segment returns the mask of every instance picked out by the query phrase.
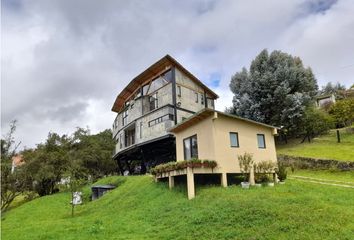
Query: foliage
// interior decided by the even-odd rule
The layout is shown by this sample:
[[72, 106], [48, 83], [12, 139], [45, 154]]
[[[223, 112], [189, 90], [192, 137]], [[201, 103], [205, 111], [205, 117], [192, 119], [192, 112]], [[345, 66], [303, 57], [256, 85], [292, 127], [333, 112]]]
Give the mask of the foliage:
[[12, 173], [12, 158], [15, 156], [16, 150], [19, 145], [19, 142], [17, 145], [13, 136], [16, 130], [16, 119], [10, 123], [10, 129], [6, 136], [1, 141], [1, 210], [2, 212], [8, 209], [8, 208], [15, 198], [21, 194], [24, 190], [24, 186], [22, 180], [23, 176], [23, 172], [21, 167], [17, 167]]
[[67, 168], [69, 161], [70, 140], [67, 135], [60, 136], [55, 133], [49, 133], [46, 142], [43, 144], [38, 144], [36, 149], [24, 150], [23, 155], [26, 163], [24, 166], [26, 173], [26, 177], [27, 187], [31, 190], [35, 191], [41, 196], [52, 194], [58, 191], [55, 184], [61, 180], [63, 175]]
[[338, 101], [330, 108], [329, 112], [331, 116], [335, 119], [337, 127], [350, 126], [354, 121], [354, 98], [348, 98], [350, 99], [346, 99]]
[[304, 141], [306, 137], [309, 141], [316, 136], [326, 133], [334, 126], [333, 121], [333, 120], [330, 115], [323, 111], [314, 107], [308, 107], [304, 113], [303, 117], [301, 121], [302, 122], [299, 128], [298, 133], [304, 137]]
[[71, 214], [72, 218], [74, 215], [74, 210], [75, 206], [74, 201], [74, 193], [78, 191], [83, 186], [87, 183], [87, 169], [84, 168], [77, 163], [79, 162], [74, 161], [70, 161], [69, 165], [68, 165], [65, 177], [68, 179], [67, 186], [70, 191], [71, 195], [71, 207], [72, 205]]
[[244, 177], [244, 181], [247, 181], [247, 178], [250, 172], [252, 167], [253, 167], [254, 160], [253, 159], [253, 155], [250, 153], [245, 152], [243, 155], [239, 155], [238, 158], [240, 170], [243, 173]]
[[106, 130], [95, 135], [91, 135], [88, 129], [79, 128], [71, 135], [59, 135], [55, 133], [49, 133], [46, 142], [42, 144], [38, 144], [35, 149], [24, 150], [23, 155], [26, 163], [24, 167], [26, 174], [25, 182], [26, 181], [27, 189], [37, 192], [41, 196], [52, 194], [58, 191], [57, 183], [60, 182], [70, 169], [70, 165], [74, 164], [85, 170], [86, 174], [94, 180], [103, 176], [115, 173], [116, 169], [114, 162], [111, 158], [111, 154], [114, 147], [114, 141], [110, 130]]
[[346, 90], [346, 89], [345, 85], [341, 85], [338, 81], [336, 84], [331, 83], [333, 82], [329, 82], [324, 86], [322, 86], [322, 88], [320, 92], [322, 94], [333, 94], [335, 95], [339, 92], [337, 91], [341, 91]]
[[[191, 201], [187, 199], [185, 187], [176, 183], [175, 188], [170, 191], [164, 182], [154, 183], [149, 176], [130, 176], [126, 177], [110, 177], [108, 183], [115, 179], [125, 179], [125, 182], [99, 199], [76, 207], [75, 218], [70, 218], [70, 205], [63, 202], [70, 196], [69, 192], [60, 193], [52, 196], [38, 198], [9, 211], [2, 217], [2, 240], [52, 239], [201, 239], [352, 239], [353, 231], [354, 205], [353, 207], [354, 191], [344, 188], [310, 183], [289, 179], [286, 185], [278, 185], [273, 188], [252, 188], [248, 191], [244, 191], [240, 188], [231, 186], [226, 189], [219, 187], [197, 187], [196, 198]], [[304, 219], [313, 223], [304, 225]], [[347, 179], [353, 182], [353, 175]], [[85, 190], [89, 191], [88, 186]]]
[[264, 161], [258, 162], [256, 166], [258, 174], [259, 173], [273, 173], [275, 170], [275, 163], [273, 161], [269, 160], [270, 161]]
[[234, 95], [232, 108], [228, 109], [229, 112], [237, 115], [257, 121], [277, 126], [284, 126], [290, 135], [295, 134], [299, 126], [306, 107], [310, 105], [312, 100], [317, 92], [317, 83], [311, 69], [303, 66], [301, 59], [279, 51], [274, 51], [269, 55], [267, 50], [263, 50], [252, 62], [249, 70], [243, 69], [235, 74], [231, 79], [230, 88]]
[[163, 164], [158, 165], [151, 169], [150, 168], [150, 173], [154, 175], [163, 173], [176, 170], [182, 170], [188, 168], [186, 167], [197, 168], [203, 167], [206, 168], [215, 168], [217, 165], [216, 161], [210, 160], [190, 159], [192, 160], [184, 161], [170, 162]]
[[287, 177], [287, 170], [285, 165], [284, 164], [278, 163], [278, 167], [276, 171], [277, 174], [280, 181], [284, 181]]
[[112, 160], [112, 152], [115, 146], [115, 143], [112, 137], [112, 132], [108, 129], [99, 133], [95, 135], [90, 135], [89, 129], [78, 128], [73, 135], [72, 139], [74, 152], [76, 160], [79, 161], [81, 166], [87, 169], [88, 173], [94, 180], [100, 178], [107, 175], [114, 174], [117, 170], [116, 166], [115, 161]]

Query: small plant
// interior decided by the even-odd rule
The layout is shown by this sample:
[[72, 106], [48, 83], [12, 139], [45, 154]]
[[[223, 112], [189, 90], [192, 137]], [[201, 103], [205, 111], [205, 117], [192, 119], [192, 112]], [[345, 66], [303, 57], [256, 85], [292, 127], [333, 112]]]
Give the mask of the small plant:
[[170, 162], [158, 165], [153, 168], [150, 169], [150, 173], [153, 175], [156, 175], [176, 170], [182, 170], [188, 168], [186, 167], [197, 168], [203, 167], [208, 168], [215, 168], [217, 165], [216, 161], [210, 160], [203, 160], [203, 161], [199, 159], [193, 159], [186, 161]]
[[251, 169], [253, 165], [253, 158], [252, 154], [246, 152], [242, 155], [238, 156], [239, 163], [240, 169], [243, 174], [244, 178], [244, 181], [247, 182], [247, 179], [249, 175]]
[[286, 166], [283, 164], [279, 163], [278, 166], [278, 168], [276, 172], [280, 181], [283, 182], [287, 177], [287, 173]]

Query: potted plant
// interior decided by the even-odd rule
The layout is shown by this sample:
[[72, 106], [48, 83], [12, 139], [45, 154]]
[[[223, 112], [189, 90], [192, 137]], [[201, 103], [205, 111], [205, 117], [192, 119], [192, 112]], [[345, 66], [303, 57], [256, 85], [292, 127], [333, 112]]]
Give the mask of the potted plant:
[[287, 179], [287, 172], [286, 168], [284, 164], [279, 163], [278, 166], [278, 168], [276, 172], [278, 176], [279, 182], [280, 184], [284, 184], [285, 182], [286, 177]]
[[244, 188], [249, 188], [250, 184], [248, 180], [250, 171], [253, 165], [253, 158], [252, 154], [246, 152], [242, 155], [238, 156], [239, 163], [240, 169], [243, 175], [244, 179], [243, 183], [242, 181], [241, 183], [241, 187]]
[[259, 163], [258, 164], [258, 170], [261, 175], [261, 181], [263, 185], [274, 186], [274, 182], [271, 182], [269, 176], [269, 174], [274, 172], [274, 166], [275, 166], [274, 162], [270, 161], [263, 161]]
[[255, 185], [253, 186], [257, 187], [261, 187], [262, 185], [262, 180], [260, 172], [260, 168], [259, 168], [258, 164], [254, 164], [255, 178]]

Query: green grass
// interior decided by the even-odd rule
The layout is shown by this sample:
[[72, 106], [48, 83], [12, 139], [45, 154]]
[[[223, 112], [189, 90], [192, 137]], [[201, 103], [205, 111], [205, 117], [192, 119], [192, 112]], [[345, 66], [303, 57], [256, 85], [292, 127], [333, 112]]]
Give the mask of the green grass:
[[[189, 201], [186, 197], [186, 189], [182, 186], [177, 187], [173, 190], [169, 190], [166, 183], [154, 183], [150, 176], [133, 176], [129, 177], [115, 177], [103, 180], [99, 183], [107, 183], [118, 180], [119, 187], [97, 200], [77, 207], [74, 219], [70, 215], [70, 193], [61, 193], [36, 199], [11, 210], [3, 215], [2, 224], [2, 239], [133, 239], [353, 239], [354, 233], [354, 190], [330, 186], [317, 185], [289, 179], [284, 185], [244, 190], [237, 186], [222, 188], [218, 186], [197, 188], [197, 197]], [[85, 188], [84, 193], [87, 199], [89, 192], [89, 188]]]
[[301, 143], [301, 139], [296, 139], [291, 141], [287, 144], [279, 145], [277, 147], [277, 153], [282, 154], [294, 156], [307, 157], [325, 159], [329, 159], [343, 161], [354, 161], [354, 134], [346, 131], [346, 129], [341, 129], [341, 143], [337, 143], [336, 131], [334, 130], [330, 131], [330, 133], [316, 138], [310, 143], [307, 142]]
[[289, 172], [288, 170], [289, 176], [295, 175], [293, 176], [300, 176], [313, 178], [318, 179], [322, 179], [332, 181], [338, 181], [350, 183], [354, 185], [354, 171], [349, 171], [329, 170], [304, 170], [300, 169], [302, 170], [295, 170], [292, 174], [290, 170]]

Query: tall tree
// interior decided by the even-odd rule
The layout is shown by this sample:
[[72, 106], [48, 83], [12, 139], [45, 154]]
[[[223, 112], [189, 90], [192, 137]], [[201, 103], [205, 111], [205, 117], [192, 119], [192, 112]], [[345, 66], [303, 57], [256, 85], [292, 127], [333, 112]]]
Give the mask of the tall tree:
[[343, 84], [342, 86], [338, 81], [336, 84], [331, 83], [333, 82], [329, 82], [324, 86], [322, 86], [322, 88], [320, 92], [322, 94], [335, 94], [335, 95], [340, 91], [346, 90], [346, 88]]
[[24, 188], [23, 182], [22, 180], [23, 176], [21, 167], [16, 168], [12, 173], [12, 161], [18, 147], [20, 143], [16, 143], [14, 138], [14, 134], [16, 130], [16, 119], [10, 123], [10, 129], [6, 136], [1, 141], [1, 211], [5, 211], [10, 205], [17, 196], [21, 194]]
[[265, 48], [252, 62], [248, 71], [245, 67], [233, 76], [230, 83], [230, 90], [234, 93], [233, 106], [228, 111], [239, 116], [277, 126], [284, 126], [287, 130], [289, 134], [295, 133], [301, 123], [301, 119], [304, 114], [306, 107], [310, 105], [311, 101], [316, 94], [318, 88], [316, 80], [310, 68], [305, 68], [300, 58], [289, 55], [280, 51], [273, 51], [270, 55]]
[[24, 167], [26, 171], [26, 182], [29, 183], [28, 187], [36, 192], [41, 196], [48, 195], [56, 192], [56, 185], [61, 179], [67, 168], [68, 164], [70, 145], [71, 144], [70, 139], [67, 135], [60, 136], [55, 133], [49, 133], [46, 142], [43, 144], [38, 144], [36, 149], [32, 150], [27, 150], [23, 152], [25, 163]]

